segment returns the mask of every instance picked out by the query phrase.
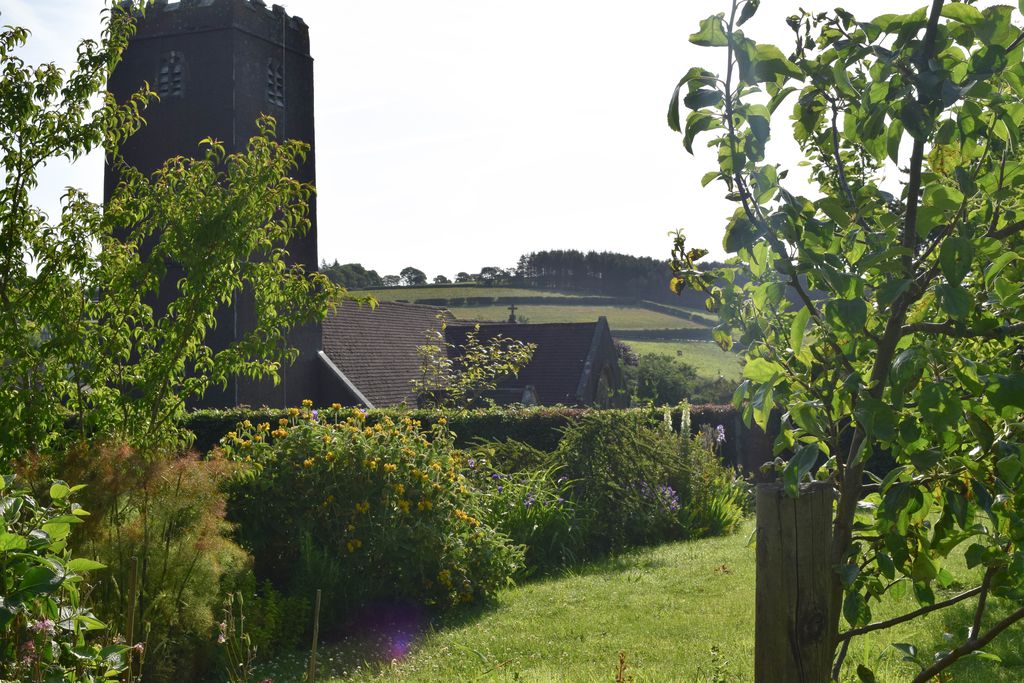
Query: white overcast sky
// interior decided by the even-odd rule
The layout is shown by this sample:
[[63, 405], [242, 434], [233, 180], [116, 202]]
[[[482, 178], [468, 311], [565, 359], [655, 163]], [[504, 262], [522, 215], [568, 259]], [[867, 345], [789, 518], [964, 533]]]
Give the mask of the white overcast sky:
[[[288, 13], [302, 16], [310, 26], [315, 67], [320, 258], [360, 263], [385, 275], [412, 264], [431, 276], [514, 264], [520, 254], [543, 249], [606, 250], [667, 259], [670, 245], [669, 231], [684, 227], [690, 241], [720, 256], [724, 219], [733, 211], [720, 186], [700, 187], [700, 178], [715, 162], [706, 149], [691, 157], [665, 123], [667, 103], [675, 83], [690, 66], [703, 65], [719, 72], [724, 53], [688, 44], [687, 37], [705, 15], [729, 9], [726, 0], [284, 0]], [[0, 23], [26, 26], [34, 32], [23, 55], [29, 62], [71, 63], [78, 38], [97, 34], [103, 0], [0, 0]], [[760, 42], [775, 42], [788, 53], [793, 37], [783, 18], [801, 7], [816, 11], [830, 9], [838, 0], [762, 0], [761, 11], [744, 30]], [[54, 164], [47, 172], [36, 202], [54, 208], [64, 185], [82, 187], [101, 199], [102, 158], [94, 155], [71, 168]], [[861, 0], [844, 4], [864, 20], [886, 12], [910, 12], [924, 4], [922, 0]], [[789, 168], [796, 166], [795, 148], [780, 144], [776, 151]], [[782, 135], [783, 117], [775, 122], [775, 136]]]

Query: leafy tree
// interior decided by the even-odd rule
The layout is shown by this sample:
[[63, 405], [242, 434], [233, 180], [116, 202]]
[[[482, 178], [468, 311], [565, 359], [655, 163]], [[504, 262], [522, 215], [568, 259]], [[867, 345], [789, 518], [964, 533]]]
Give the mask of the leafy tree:
[[494, 390], [502, 379], [517, 375], [532, 359], [537, 344], [523, 342], [498, 334], [483, 340], [479, 338], [480, 328], [479, 324], [466, 334], [465, 343], [456, 345], [448, 341], [445, 334], [446, 322], [443, 316], [438, 316], [439, 326], [426, 332], [426, 343], [418, 348], [421, 362], [421, 377], [413, 382], [415, 392], [424, 405], [465, 408], [479, 405], [485, 393]]
[[400, 273], [401, 284], [404, 286], [419, 286], [427, 283], [427, 277], [422, 271], [410, 266], [403, 269]]
[[456, 276], [455, 283], [466, 283], [474, 281], [474, 277], [466, 272], [459, 272]]
[[[773, 45], [757, 44], [738, 28], [756, 13], [758, 0], [734, 0], [730, 12], [707, 17], [689, 40], [697, 45], [725, 48], [724, 71], [691, 68], [677, 86], [668, 114], [669, 126], [682, 133], [688, 151], [697, 136], [708, 132], [719, 163], [703, 182], [721, 181], [738, 208], [725, 229], [724, 248], [735, 256], [710, 274], [696, 267], [703, 250], [687, 249], [681, 234], [675, 243], [673, 290], [687, 285], [710, 290], [710, 302], [723, 319], [714, 334], [724, 348], [738, 338], [747, 348], [746, 379], [735, 394], [747, 420], [764, 426], [773, 407], [786, 410], [777, 448], [792, 455], [781, 476], [792, 495], [809, 476], [832, 481], [837, 490], [832, 553], [831, 632], [838, 670], [854, 636], [891, 626], [895, 620], [873, 620], [872, 611], [887, 593], [911, 591], [921, 605], [908, 618], [953, 605], [971, 608], [966, 630], [933, 658], [913, 653], [922, 668], [914, 681], [925, 681], [987, 644], [1024, 616], [1024, 463], [1022, 457], [1024, 394], [1024, 159], [1020, 152], [1024, 99], [1021, 65], [1023, 35], [1006, 6], [986, 7], [932, 0], [930, 8], [860, 22], [848, 11], [790, 17], [797, 45], [789, 56]], [[765, 160], [765, 148], [778, 107], [793, 100], [792, 134], [808, 162], [814, 197], [784, 187], [787, 170]], [[938, 592], [953, 580], [945, 566], [955, 552], [979, 570], [979, 585], [945, 599]], [[877, 450], [890, 452], [897, 466], [890, 472], [866, 472], [865, 462]], [[858, 672], [864, 680], [874, 680], [863, 664]], [[680, 104], [691, 110], [683, 122]]]
[[[284, 244], [309, 228], [308, 201], [314, 189], [287, 176], [309, 149], [299, 141], [276, 142], [273, 119], [261, 119], [258, 133], [240, 153], [227, 154], [219, 141], [203, 140], [200, 159], [173, 158], [149, 177], [123, 164], [116, 148], [143, 124], [142, 112], [155, 95], [146, 88], [120, 105], [107, 95], [94, 107], [134, 28], [130, 6], [118, 4], [109, 10], [103, 39], [80, 44], [77, 65], [68, 75], [53, 64], [28, 65], [16, 54], [29, 35], [25, 29], [7, 27], [0, 32], [0, 153], [5, 171], [0, 197], [0, 463], [31, 452], [58, 452], [72, 424], [76, 440], [118, 439], [149, 450], [182, 439], [175, 425], [187, 401], [235, 375], [276, 381], [281, 364], [293, 361], [296, 351], [287, 343], [290, 328], [321, 318], [342, 292], [321, 275], [307, 273], [292, 263]], [[29, 200], [41, 167], [54, 157], [76, 158], [101, 147], [119, 168], [121, 180], [104, 209], [75, 188], [65, 192], [61, 215], [53, 221]], [[206, 342], [217, 309], [237, 296], [253, 297], [257, 317], [253, 329], [226, 348], [215, 350]], [[176, 292], [165, 311], [156, 311], [149, 303], [162, 287]], [[168, 262], [179, 265], [184, 275], [176, 282], [164, 281]]]
[[433, 278], [433, 284], [451, 284], [452, 281], [444, 275], [438, 275]]
[[324, 273], [331, 281], [348, 289], [371, 289], [383, 286], [382, 280], [376, 270], [367, 270], [359, 263], [340, 264], [336, 259], [333, 263], [327, 264], [325, 260], [320, 267], [320, 272]]
[[656, 353], [641, 354], [634, 364], [624, 364], [624, 375], [631, 394], [639, 401], [656, 405], [676, 405], [683, 401], [695, 404], [717, 404], [728, 403], [736, 387], [736, 383], [722, 379], [716, 380], [708, 380], [698, 376], [694, 367], [669, 355]]
[[382, 283], [384, 287], [393, 287], [400, 286], [401, 282], [401, 278], [396, 275], [387, 275], [382, 277]]
[[500, 281], [503, 273], [502, 269], [497, 267], [483, 267], [477, 277], [477, 278], [483, 285], [490, 286], [496, 284]]

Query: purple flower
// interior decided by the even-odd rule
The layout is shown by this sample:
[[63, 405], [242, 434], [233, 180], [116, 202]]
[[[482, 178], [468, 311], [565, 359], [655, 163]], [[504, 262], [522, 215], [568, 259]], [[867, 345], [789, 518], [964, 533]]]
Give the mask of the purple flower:
[[317, 422], [318, 420], [318, 410], [314, 409], [311, 413], [311, 418], [313, 422]]
[[469, 458], [467, 461], [468, 466], [471, 468], [475, 468], [476, 464], [476, 460], [473, 458]]
[[501, 479], [502, 475], [498, 473], [493, 473], [491, 476], [492, 480], [496, 481]]
[[29, 630], [33, 632], [48, 635], [52, 635], [55, 630], [55, 624], [50, 618], [45, 618], [34, 622], [28, 626]]
[[725, 442], [726, 438], [725, 429], [723, 425], [719, 424], [716, 428], [715, 433], [715, 442], [719, 445]]
[[528, 493], [524, 501], [524, 506], [528, 508], [532, 506], [536, 502], [534, 494], [532, 493]]
[[559, 504], [563, 504], [565, 501], [566, 500], [562, 497], [558, 497], [557, 499], [557, 503]]
[[498, 493], [502, 493], [503, 491], [503, 486], [499, 485], [497, 487], [497, 491]]

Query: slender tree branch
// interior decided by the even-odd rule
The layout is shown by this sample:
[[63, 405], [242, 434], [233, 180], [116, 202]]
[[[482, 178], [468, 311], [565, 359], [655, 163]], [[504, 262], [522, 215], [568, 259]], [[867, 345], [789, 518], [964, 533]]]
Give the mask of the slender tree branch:
[[981, 584], [978, 604], [975, 612], [971, 630], [969, 634], [969, 639], [973, 639], [977, 638], [981, 630], [982, 619], [987, 605], [987, 598], [992, 578], [996, 571], [995, 567], [989, 567], [986, 571]]
[[999, 622], [983, 635], [976, 638], [971, 638], [929, 667], [923, 670], [918, 676], [913, 679], [912, 683], [924, 683], [943, 671], [963, 657], [979, 650], [984, 647], [1002, 632], [1017, 622], [1024, 619], [1024, 608], [1023, 606]]
[[961, 324], [950, 320], [943, 323], [933, 323], [929, 322], [904, 325], [901, 330], [901, 337], [916, 333], [931, 334], [936, 334], [950, 337], [968, 339], [981, 339], [994, 340], [1024, 334], [1024, 323], [1018, 323], [1000, 326], [989, 330], [979, 331], [970, 330]]
[[931, 612], [946, 608], [978, 594], [982, 591], [982, 587], [978, 586], [951, 598], [934, 604], [922, 607], [912, 612], [887, 620], [848, 630], [838, 635], [838, 641], [848, 641], [854, 637], [878, 630], [886, 629], [917, 618]]
[[990, 230], [986, 233], [986, 237], [1001, 239], [1014, 235], [1024, 230], [1024, 219], [1010, 224], [999, 230]]

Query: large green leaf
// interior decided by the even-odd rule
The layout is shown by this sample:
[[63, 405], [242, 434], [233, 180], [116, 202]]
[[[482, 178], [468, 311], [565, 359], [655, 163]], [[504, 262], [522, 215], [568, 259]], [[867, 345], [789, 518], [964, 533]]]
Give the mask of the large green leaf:
[[901, 111], [900, 118], [907, 132], [917, 140], [922, 141], [926, 141], [930, 134], [934, 123], [922, 107], [915, 99], [908, 99], [904, 101]]
[[724, 14], [719, 14], [708, 17], [700, 22], [700, 30], [696, 33], [690, 35], [689, 39], [691, 43], [702, 46], [726, 46], [728, 42], [723, 23]]
[[811, 315], [810, 311], [807, 307], [803, 307], [795, 316], [791, 324], [790, 333], [790, 345], [795, 354], [799, 354], [802, 347], [806, 329]]
[[867, 305], [863, 299], [841, 299], [833, 301], [828, 304], [827, 311], [830, 319], [834, 324], [838, 323], [842, 328], [852, 333], [861, 333], [865, 327], [867, 320]]
[[941, 16], [961, 22], [970, 25], [980, 24], [986, 20], [982, 12], [970, 5], [962, 3], [950, 3], [943, 6], [941, 12]]
[[743, 376], [748, 379], [760, 384], [772, 381], [784, 374], [784, 368], [777, 363], [763, 358], [753, 358], [746, 363], [743, 370]]
[[944, 311], [952, 318], [956, 320], [966, 320], [971, 310], [972, 300], [970, 293], [964, 288], [958, 284], [954, 285], [947, 284], [936, 287], [936, 292], [940, 299]]
[[969, 240], [959, 237], [949, 237], [943, 243], [940, 250], [940, 265], [944, 275], [951, 285], [959, 285], [970, 270], [974, 252], [974, 246]]
[[755, 82], [774, 82], [779, 77], [800, 79], [804, 76], [802, 71], [784, 55], [778, 47], [768, 44], [758, 44], [753, 53], [751, 67]]
[[1006, 408], [1015, 408], [1024, 411], [1024, 375], [1020, 374], [1005, 375], [1000, 374], [995, 376], [986, 391], [987, 397], [993, 408], [1001, 412]]

